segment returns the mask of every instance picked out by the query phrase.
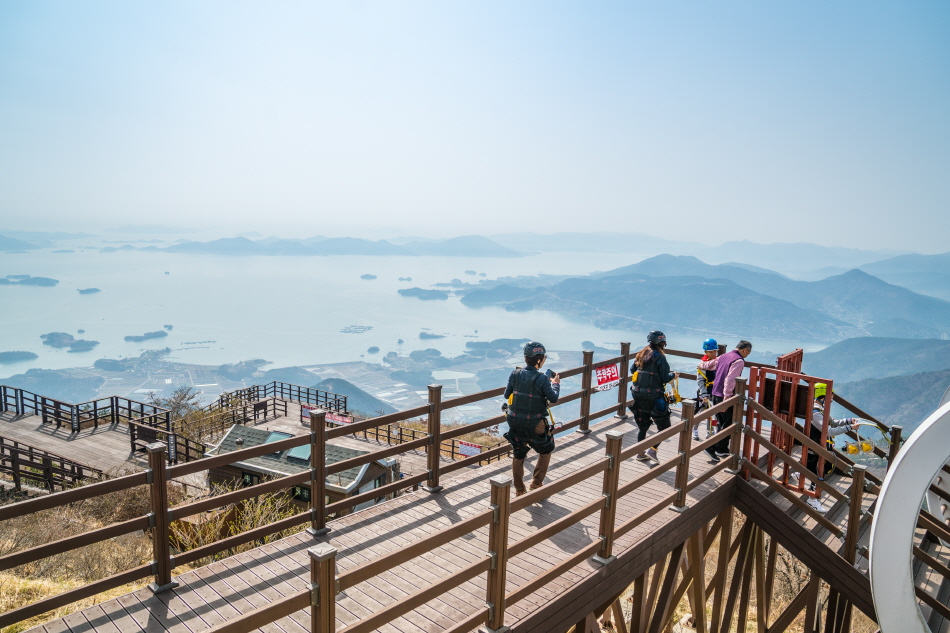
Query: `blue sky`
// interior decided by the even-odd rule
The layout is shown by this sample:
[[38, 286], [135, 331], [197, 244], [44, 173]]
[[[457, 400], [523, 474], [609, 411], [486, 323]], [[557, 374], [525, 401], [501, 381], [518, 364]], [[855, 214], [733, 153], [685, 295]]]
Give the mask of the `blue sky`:
[[0, 11], [0, 229], [93, 228], [125, 224], [166, 224], [283, 235], [448, 235], [515, 231], [618, 230], [715, 243], [740, 238], [938, 252], [950, 251], [950, 4], [943, 2], [678, 2], [657, 3], [457, 2], [241, 3], [3, 2]]

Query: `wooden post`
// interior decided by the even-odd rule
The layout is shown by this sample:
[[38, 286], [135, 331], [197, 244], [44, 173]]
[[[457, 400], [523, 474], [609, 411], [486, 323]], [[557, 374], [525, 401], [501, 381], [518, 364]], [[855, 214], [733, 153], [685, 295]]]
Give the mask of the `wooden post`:
[[630, 633], [645, 633], [642, 623], [644, 619], [644, 605], [646, 589], [646, 577], [649, 569], [634, 580], [634, 590], [632, 598], [631, 618], [628, 629]]
[[52, 459], [48, 456], [43, 456], [42, 458], [44, 482], [47, 489], [50, 493], [55, 492], [54, 487], [54, 483], [52, 469]]
[[697, 633], [707, 633], [706, 612], [705, 572], [703, 547], [701, 534], [697, 531], [688, 540], [688, 555], [691, 565], [693, 602], [694, 606], [693, 613], [694, 627]]
[[307, 550], [311, 560], [311, 633], [333, 633], [335, 629], [335, 611], [336, 589], [335, 559], [337, 552], [336, 548], [327, 543], [322, 543]]
[[583, 350], [582, 395], [580, 405], [580, 410], [581, 422], [577, 432], [583, 434], [589, 434], [590, 406], [593, 356], [594, 352], [589, 350]]
[[812, 570], [810, 579], [807, 585], [808, 595], [805, 610], [805, 619], [803, 629], [803, 633], [817, 633], [817, 621], [820, 608], [819, 602], [820, 596], [820, 578]]
[[844, 552], [844, 558], [852, 566], [855, 562], [857, 545], [860, 531], [866, 466], [856, 463], [852, 468], [852, 485], [850, 491], [848, 514], [848, 522], [846, 529]]
[[323, 409], [311, 410], [310, 417], [310, 500], [311, 525], [306, 531], [314, 537], [327, 533], [329, 529], [326, 524], [326, 413]]
[[491, 508], [495, 514], [489, 528], [489, 551], [492, 561], [487, 580], [487, 599], [489, 613], [486, 625], [482, 630], [494, 633], [503, 633], [509, 630], [504, 626], [506, 577], [510, 510], [510, 501], [512, 480], [510, 476], [499, 475], [490, 479], [491, 489]]
[[151, 512], [150, 519], [152, 531], [153, 553], [153, 561], [152, 565], [156, 580], [149, 584], [149, 589], [155, 594], [178, 586], [177, 582], [173, 581], [171, 577], [172, 564], [169, 537], [169, 517], [166, 472], [166, 445], [159, 442], [147, 444], [149, 468]]
[[735, 395], [740, 395], [740, 402], [733, 406], [733, 434], [730, 445], [730, 450], [732, 454], [732, 468], [726, 471], [736, 475], [740, 471], [741, 455], [741, 442], [742, 436], [741, 429], [744, 422], [745, 412], [746, 380], [742, 378], [736, 378]]
[[890, 439], [891, 443], [889, 448], [887, 461], [888, 469], [894, 462], [900, 449], [900, 447], [902, 436], [902, 426], [898, 425], [893, 425], [890, 430]]
[[685, 398], [682, 402], [682, 414], [683, 428], [679, 434], [679, 449], [680, 461], [676, 468], [675, 483], [675, 489], [677, 493], [676, 499], [670, 509], [681, 512], [687, 508], [686, 501], [686, 489], [688, 482], [689, 458], [692, 436], [692, 421], [695, 409], [695, 400]]
[[629, 373], [630, 357], [630, 342], [621, 342], [621, 358], [619, 370], [620, 380], [618, 394], [618, 404], [617, 417], [623, 419], [628, 418], [626, 406]]
[[593, 557], [593, 561], [605, 565], [616, 559], [612, 554], [617, 501], [617, 494], [621, 461], [620, 457], [624, 432], [617, 430], [613, 430], [606, 433], [606, 454], [609, 460], [608, 467], [604, 473], [602, 493], [606, 501], [605, 507], [601, 510], [600, 517], [599, 537], [601, 541], [601, 547], [597, 555]]
[[762, 529], [758, 529], [755, 534], [754, 551], [755, 597], [756, 595], [756, 621], [757, 633], [767, 633], [768, 605], [768, 599], [765, 588], [765, 569], [764, 560], [765, 554], [764, 537], [764, 533]]
[[730, 551], [734, 510], [730, 505], [720, 515], [721, 527], [719, 539], [719, 549], [715, 575], [713, 585], [714, 592], [710, 626], [711, 631], [718, 632], [723, 607], [724, 589], [727, 579], [726, 574], [730, 558]]
[[432, 493], [441, 491], [443, 487], [439, 484], [440, 478], [441, 422], [441, 395], [442, 385], [428, 385], [429, 407], [427, 426], [429, 437], [429, 442], [427, 446], [427, 462], [428, 476], [427, 485], [422, 488]]

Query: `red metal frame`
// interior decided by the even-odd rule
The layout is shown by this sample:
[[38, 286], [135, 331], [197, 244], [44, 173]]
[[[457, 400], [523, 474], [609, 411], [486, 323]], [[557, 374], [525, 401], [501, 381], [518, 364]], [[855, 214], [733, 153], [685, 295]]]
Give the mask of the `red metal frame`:
[[[762, 367], [751, 367], [748, 388], [748, 396], [791, 425], [796, 423], [797, 398], [800, 386], [807, 386], [807, 398], [804, 410], [803, 426], [805, 435], [810, 437], [815, 386], [818, 382], [827, 384], [829, 394], [833, 388], [833, 380], [804, 375], [798, 372]], [[795, 444], [795, 437], [774, 426], [770, 426], [769, 440], [785, 453], [792, 454]], [[820, 498], [820, 490], [810, 491], [806, 489], [804, 477], [800, 477], [797, 485], [788, 484], [790, 468], [783, 464], [779, 481], [791, 490], [816, 498]], [[757, 465], [760, 455], [760, 446], [749, 437], [744, 437], [743, 442], [743, 455]], [[826, 446], [832, 399], [827, 397], [824, 402], [820, 446]], [[746, 423], [758, 433], [762, 434], [762, 416], [751, 408], [747, 408]], [[801, 350], [779, 358], [779, 363], [786, 359], [786, 366], [801, 365]], [[766, 456], [767, 461], [766, 472], [772, 477], [775, 466], [776, 456], [770, 452]], [[789, 384], [787, 410], [783, 412], [781, 398], [784, 383]], [[799, 459], [802, 466], [806, 466], [808, 451], [804, 446]], [[772, 380], [771, 407], [767, 403], [768, 379]], [[826, 459], [819, 455], [818, 462], [818, 471], [823, 473]]]

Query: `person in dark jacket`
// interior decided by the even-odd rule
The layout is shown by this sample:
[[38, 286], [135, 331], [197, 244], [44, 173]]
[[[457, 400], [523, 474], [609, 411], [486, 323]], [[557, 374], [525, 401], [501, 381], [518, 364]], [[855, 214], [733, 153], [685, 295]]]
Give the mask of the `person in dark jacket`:
[[[644, 441], [651, 424], [655, 424], [659, 432], [671, 426], [669, 402], [665, 398], [665, 386], [677, 375], [671, 371], [665, 355], [666, 337], [662, 331], [651, 331], [647, 337], [648, 345], [638, 352], [631, 366], [631, 375], [637, 378], [630, 383], [633, 403], [628, 407], [633, 414], [638, 430], [637, 442]], [[646, 451], [638, 454], [636, 458], [641, 461], [658, 460], [657, 451], [660, 444], [656, 444]]]
[[524, 474], [524, 462], [530, 450], [535, 450], [539, 455], [530, 486], [532, 490], [541, 487], [555, 446], [552, 427], [547, 421], [548, 405], [558, 402], [560, 386], [559, 376], [549, 370], [546, 375], [540, 371], [546, 359], [546, 351], [543, 345], [537, 342], [530, 342], [524, 346], [524, 356], [526, 367], [515, 369], [509, 377], [504, 394], [506, 401], [506, 419], [509, 429], [504, 435], [513, 448], [512, 471], [513, 482], [517, 496], [525, 495]]

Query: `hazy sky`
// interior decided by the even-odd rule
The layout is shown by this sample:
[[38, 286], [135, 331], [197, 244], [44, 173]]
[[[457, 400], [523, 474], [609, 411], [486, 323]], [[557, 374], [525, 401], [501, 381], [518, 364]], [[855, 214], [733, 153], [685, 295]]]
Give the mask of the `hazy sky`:
[[731, 1], [727, 2], [287, 2], [7, 2], [0, 3], [0, 227], [37, 230], [91, 228], [122, 224], [163, 224], [284, 235], [451, 235], [513, 231], [600, 230], [635, 231], [714, 243], [742, 237], [764, 242], [805, 240], [825, 244], [942, 252], [950, 249], [950, 2]]

